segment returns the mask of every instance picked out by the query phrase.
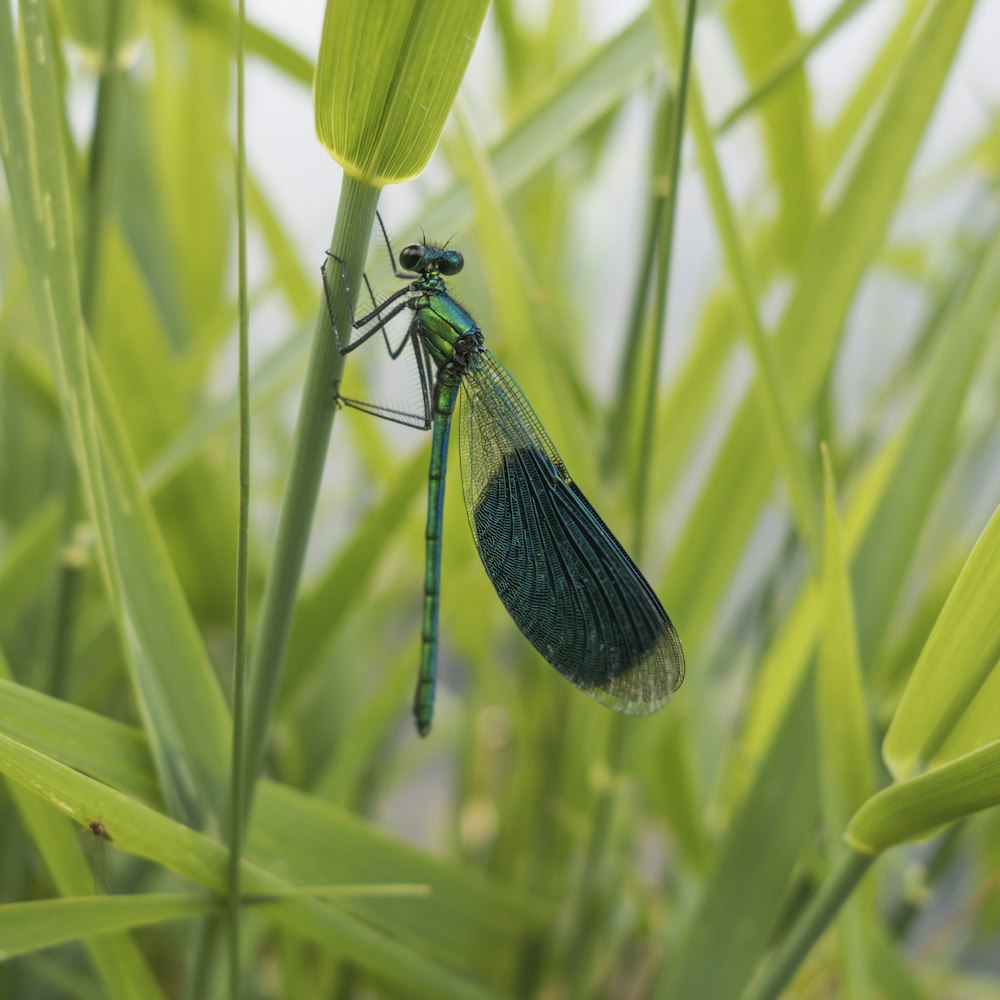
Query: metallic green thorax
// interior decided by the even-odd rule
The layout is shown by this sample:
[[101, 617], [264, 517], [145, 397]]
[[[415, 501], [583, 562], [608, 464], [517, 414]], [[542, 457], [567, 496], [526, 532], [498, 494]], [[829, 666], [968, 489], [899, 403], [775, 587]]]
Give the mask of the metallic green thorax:
[[[410, 303], [420, 325], [423, 339], [440, 369], [461, 357], [461, 345], [466, 346], [466, 354], [477, 349], [483, 342], [482, 334], [472, 317], [453, 299], [448, 295], [443, 279], [437, 273], [421, 277], [419, 284], [424, 293]], [[461, 364], [459, 370], [464, 371], [466, 364]]]

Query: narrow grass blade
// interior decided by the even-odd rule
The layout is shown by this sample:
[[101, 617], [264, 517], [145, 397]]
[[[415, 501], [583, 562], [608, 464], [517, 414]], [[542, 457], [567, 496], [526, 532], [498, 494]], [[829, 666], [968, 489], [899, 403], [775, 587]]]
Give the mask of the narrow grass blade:
[[[815, 32], [803, 38], [793, 37], [789, 43], [760, 74], [747, 96], [725, 114], [717, 127], [717, 132], [722, 134], [743, 118], [747, 113], [760, 110], [767, 116], [770, 104], [777, 100], [779, 88], [783, 91], [791, 82], [789, 78], [802, 72], [804, 64], [809, 55], [820, 47], [839, 27], [847, 22], [869, 0], [841, 0], [840, 4], [834, 8]], [[760, 13], [752, 7], [735, 5], [734, 10], [743, 12], [742, 30], [749, 31], [751, 15]], [[754, 16], [753, 21], [758, 24], [762, 19]], [[733, 18], [734, 14], [730, 10], [729, 17]]]
[[[724, 14], [734, 46], [748, 75], [753, 79], [763, 81], [733, 113], [739, 116], [752, 109], [758, 115], [769, 163], [769, 169], [779, 196], [777, 236], [781, 261], [794, 269], [798, 251], [805, 242], [817, 218], [820, 188], [815, 165], [813, 103], [810, 83], [803, 64], [806, 53], [822, 40], [819, 32], [807, 39], [800, 38], [792, 0], [770, 0], [765, 4], [726, 4]], [[728, 114], [717, 130], [717, 136], [738, 119]], [[780, 62], [780, 69], [774, 70], [775, 62]], [[856, 6], [859, 0], [846, 0]]]
[[[853, 603], [836, 504], [836, 491], [828, 452], [824, 445], [824, 543], [821, 605], [823, 612], [817, 669], [815, 706], [820, 762], [820, 802], [828, 844], [838, 850], [841, 836], [855, 810], [875, 791], [874, 756], [861, 665], [858, 653]], [[868, 948], [870, 915], [875, 912], [874, 888], [869, 882], [863, 894], [857, 893], [845, 903], [838, 920], [844, 969], [842, 989], [846, 1000], [862, 1000], [870, 995], [874, 957]]]
[[784, 939], [762, 974], [753, 984], [743, 1000], [775, 1000], [784, 995], [784, 990], [799, 967], [844, 903], [854, 891], [872, 863], [871, 855], [851, 850], [843, 852], [838, 862], [822, 886], [799, 917], [790, 934]]
[[929, 836], [944, 825], [1000, 803], [1000, 740], [995, 740], [985, 746], [916, 777], [891, 786], [868, 800], [853, 817], [845, 835], [848, 842], [855, 850], [873, 854], [900, 843]]
[[[666, 196], [661, 224], [657, 233], [655, 282], [650, 313], [650, 340], [645, 391], [640, 411], [640, 431], [635, 480], [636, 512], [635, 547], [641, 553], [645, 535], [649, 494], [650, 467], [654, 450], [655, 416], [669, 296], [678, 200], [680, 190], [681, 158], [689, 100], [693, 103], [697, 98], [697, 80], [692, 71], [692, 57], [697, 11], [697, 0], [688, 0], [679, 45], [678, 72], [675, 86], [676, 102], [670, 106], [667, 115], [670, 130], [667, 148], [670, 154]], [[665, 5], [659, 19], [667, 18], [675, 31], [674, 12]]]
[[[771, 338], [766, 335], [759, 315], [748, 263], [715, 149], [696, 73], [692, 73], [690, 97], [691, 128], [716, 225], [725, 256], [730, 278], [735, 288], [735, 305], [739, 316], [738, 329], [745, 336], [756, 366], [756, 394], [761, 410], [765, 432], [775, 453], [775, 461], [784, 476], [796, 524], [807, 548], [815, 555], [818, 551], [818, 499], [797, 438], [786, 372], [779, 369], [778, 356]], [[676, 46], [677, 24], [673, 6], [665, 1], [659, 8], [667, 46]]]
[[886, 736], [882, 752], [897, 781], [918, 773], [929, 766], [936, 766], [996, 738], [997, 693], [1000, 688], [1000, 544], [1000, 510], [999, 506], [977, 541], [956, 582], [913, 671]]
[[245, 732], [246, 696], [249, 661], [249, 559], [251, 427], [250, 423], [249, 298], [248, 280], [245, 91], [245, 1], [238, 0], [235, 46], [236, 78], [236, 160], [238, 323], [239, 473], [238, 479], [239, 509], [236, 570], [236, 604], [234, 618], [234, 646], [232, 680], [232, 731], [230, 761], [230, 793], [227, 833], [229, 856], [227, 879], [227, 937], [229, 992], [233, 1000], [241, 995], [240, 943], [242, 934], [241, 885], [241, 863], [244, 841], [245, 786], [242, 779], [246, 766]]
[[218, 909], [220, 904], [210, 895], [193, 893], [120, 895], [44, 900], [0, 905], [0, 938], [3, 942], [0, 959], [6, 959], [74, 941], [86, 941], [92, 938], [169, 921], [199, 917]]
[[835, 486], [828, 452], [824, 446], [823, 457], [825, 491], [824, 548], [821, 606], [823, 610], [817, 671], [816, 716], [821, 752], [823, 789], [821, 795], [828, 835], [839, 836], [858, 806], [875, 791], [875, 778], [869, 720], [856, 634], [853, 601], [836, 506]]
[[386, 898], [407, 898], [429, 896], [432, 888], [427, 884], [383, 883], [373, 884], [300, 886], [279, 890], [275, 890], [270, 893], [244, 897], [242, 901], [247, 905], [262, 906], [298, 898], [341, 899], [365, 897]]
[[611, 413], [605, 438], [601, 469], [607, 474], [621, 468], [627, 457], [636, 396], [631, 387], [636, 385], [644, 336], [648, 327], [647, 305], [653, 283], [658, 244], [669, 192], [666, 178], [658, 166], [669, 162], [674, 135], [673, 119], [676, 108], [672, 91], [664, 87], [658, 97], [654, 114], [650, 152], [650, 167], [651, 181], [645, 211], [645, 229], [641, 244], [642, 249], [626, 325]]

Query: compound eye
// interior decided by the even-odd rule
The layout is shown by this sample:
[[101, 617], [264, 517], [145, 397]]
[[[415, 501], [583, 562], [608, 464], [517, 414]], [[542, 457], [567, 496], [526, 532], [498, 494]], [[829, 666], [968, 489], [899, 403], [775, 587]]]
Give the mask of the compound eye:
[[453, 275], [458, 273], [464, 268], [464, 259], [462, 254], [456, 250], [446, 251], [442, 256], [439, 267], [441, 272], [446, 275]]
[[419, 244], [409, 244], [400, 251], [399, 258], [400, 264], [404, 270], [415, 272], [419, 270], [420, 264], [424, 257], [426, 252], [425, 247]]

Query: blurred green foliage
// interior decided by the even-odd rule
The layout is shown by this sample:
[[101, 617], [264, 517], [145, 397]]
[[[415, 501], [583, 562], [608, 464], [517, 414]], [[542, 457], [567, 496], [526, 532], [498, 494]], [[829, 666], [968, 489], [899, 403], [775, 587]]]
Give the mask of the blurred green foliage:
[[[643, 228], [662, 203], [667, 165], [656, 122], [675, 85], [681, 6], [662, 0], [618, 28], [598, 27], [574, 0], [538, 7], [497, 0], [427, 178], [412, 182], [392, 235], [456, 237], [468, 264], [455, 288], [521, 384], [584, 490], [649, 573], [686, 646], [688, 679], [666, 710], [650, 719], [620, 719], [581, 696], [543, 664], [504, 615], [472, 548], [456, 481], [446, 496], [440, 700], [432, 737], [418, 741], [408, 712], [418, 655], [427, 441], [348, 412], [337, 416], [304, 585], [297, 598], [269, 749], [245, 851], [244, 996], [449, 996], [734, 998], [744, 994], [848, 848], [871, 851], [920, 835], [881, 856], [791, 983], [787, 997], [1000, 998], [997, 942], [1000, 823], [996, 803], [1000, 603], [996, 597], [1000, 447], [1000, 117], [972, 103], [978, 69], [969, 42], [990, 20], [987, 0], [832, 1], [807, 31], [790, 0], [734, 0], [701, 5], [668, 311]], [[237, 502], [231, 11], [216, 0], [109, 5], [126, 23], [82, 38], [78, 6], [24, 1], [0, 14], [0, 142], [7, 190], [0, 204], [0, 772], [0, 997], [223, 995], [222, 950], [204, 918], [223, 889]], [[251, 639], [267, 574], [325, 247], [306, 245], [269, 190], [250, 144], [252, 430]], [[246, 31], [249, 67], [280, 101], [309, 102], [309, 59], [258, 24]], [[653, 399], [643, 397], [655, 318], [666, 312], [665, 351]], [[94, 897], [93, 840], [105, 851], [110, 895]], [[330, 218], [334, 199], [299, 185], [291, 194]], [[651, 405], [653, 438], [640, 454], [642, 406]], [[616, 386], [634, 391], [637, 406], [619, 407]]]

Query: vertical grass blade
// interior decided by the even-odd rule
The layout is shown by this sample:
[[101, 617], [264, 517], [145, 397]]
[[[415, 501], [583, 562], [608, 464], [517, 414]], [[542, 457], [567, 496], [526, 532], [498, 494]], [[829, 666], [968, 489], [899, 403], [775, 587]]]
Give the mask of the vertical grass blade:
[[[818, 551], [818, 501], [797, 437], [790, 394], [786, 384], [787, 374], [779, 366], [777, 352], [771, 338], [766, 335], [759, 314], [748, 262], [716, 152], [696, 73], [692, 74], [690, 104], [691, 127], [715, 222], [734, 289], [735, 304], [739, 319], [738, 328], [745, 338], [755, 363], [757, 378], [755, 385], [766, 435], [774, 451], [776, 463], [783, 474], [796, 524], [806, 546], [815, 555]], [[664, 3], [660, 6], [667, 44], [673, 46], [676, 33], [676, 16], [670, 3]]]
[[824, 485], [824, 543], [821, 606], [823, 610], [817, 671], [817, 728], [824, 767], [821, 796], [828, 834], [837, 839], [856, 809], [876, 789], [869, 721], [856, 635], [853, 601], [837, 509], [833, 474], [828, 451], [823, 447]]
[[229, 855], [227, 887], [228, 961], [229, 993], [234, 1000], [241, 996], [240, 975], [241, 906], [241, 861], [244, 837], [243, 817], [245, 810], [243, 777], [245, 766], [245, 704], [248, 668], [250, 449], [249, 333], [249, 302], [248, 298], [244, 32], [246, 15], [244, 0], [237, 0], [235, 47], [236, 77], [236, 147], [235, 170], [237, 221], [238, 338], [239, 452], [239, 514], [237, 552], [232, 699], [233, 722], [230, 761], [230, 810], [227, 819]]
[[[669, 110], [670, 137], [667, 147], [670, 153], [667, 178], [669, 187], [663, 207], [662, 223], [657, 234], [655, 283], [652, 302], [650, 332], [651, 343], [647, 365], [647, 377], [642, 405], [639, 444], [636, 467], [636, 509], [635, 550], [641, 555], [645, 530], [649, 488], [649, 473], [654, 447], [655, 416], [669, 294], [678, 198], [680, 187], [680, 167], [688, 100], [689, 86], [692, 81], [692, 54], [697, 13], [697, 0], [687, 0], [676, 86], [676, 102]], [[672, 19], [672, 10], [662, 15]]]
[[[672, 954], [665, 961], [663, 978], [655, 995], [661, 1000], [702, 997], [714, 1000], [735, 1000], [740, 996], [768, 944], [768, 935], [777, 915], [797, 857], [811, 829], [816, 807], [815, 786], [816, 748], [809, 705], [813, 692], [810, 678], [800, 685], [765, 756], [760, 760], [754, 778], [715, 851], [715, 859], [703, 887], [702, 894]], [[719, 961], [720, 947], [724, 947], [725, 961]]]
[[760, 977], [745, 996], [743, 1000], [778, 1000], [794, 974], [846, 900], [856, 888], [873, 861], [873, 857], [866, 853], [846, 849], [842, 854], [835, 868], [798, 919], [792, 931], [782, 943]]
[[[856, 809], [875, 791], [873, 752], [861, 665], [858, 653], [852, 596], [836, 506], [836, 492], [828, 450], [823, 446], [824, 491], [824, 541], [822, 583], [822, 619], [817, 670], [815, 710], [819, 748], [820, 802], [827, 843], [833, 851], [841, 850], [841, 836]], [[844, 970], [843, 995], [850, 1000], [858, 1000], [870, 996], [873, 961], [869, 953], [866, 923], [874, 910], [875, 898], [870, 883], [846, 902], [838, 921]]]
[[624, 346], [621, 355], [602, 459], [602, 470], [609, 473], [620, 467], [626, 458], [626, 444], [629, 439], [636, 394], [632, 390], [639, 367], [644, 335], [648, 327], [647, 303], [650, 295], [663, 219], [670, 193], [663, 182], [668, 179], [662, 172], [662, 166], [670, 162], [672, 144], [676, 138], [673, 123], [676, 108], [673, 91], [664, 87], [658, 97], [654, 115], [651, 142], [651, 181], [645, 209], [645, 228], [637, 273], [625, 329]]
[[[326, 301], [321, 299], [317, 312], [312, 348], [297, 421], [288, 476], [280, 510], [274, 550], [262, 600], [259, 626], [252, 651], [242, 794], [244, 824], [252, 805], [254, 784], [262, 766], [267, 744], [267, 733], [281, 675], [281, 669], [327, 453], [335, 409], [333, 389], [339, 382], [344, 358], [338, 353]], [[347, 262], [352, 293], [357, 289], [369, 243], [379, 191], [348, 176], [344, 179], [331, 250]], [[338, 315], [346, 325], [348, 305], [341, 286], [333, 285]]]

